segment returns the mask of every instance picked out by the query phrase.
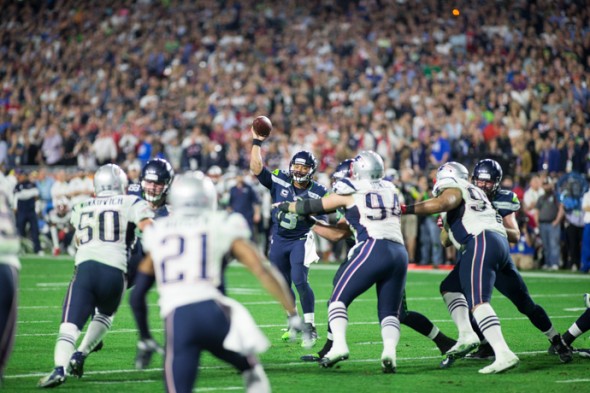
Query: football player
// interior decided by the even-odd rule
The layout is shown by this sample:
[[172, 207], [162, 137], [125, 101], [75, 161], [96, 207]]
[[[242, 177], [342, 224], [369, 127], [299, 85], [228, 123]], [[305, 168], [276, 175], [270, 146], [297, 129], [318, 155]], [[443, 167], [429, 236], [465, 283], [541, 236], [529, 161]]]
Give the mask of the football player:
[[[509, 266], [499, 271], [495, 283], [496, 289], [513, 302], [520, 312], [526, 315], [534, 325], [547, 337], [551, 344], [548, 353], [559, 355], [560, 361], [566, 363], [572, 360], [572, 351], [562, 340], [561, 336], [555, 328], [546, 312], [541, 306], [534, 303], [522, 278], [511, 259]], [[503, 172], [499, 163], [491, 159], [482, 159], [474, 167], [471, 179], [472, 183], [484, 191], [492, 206], [502, 218], [502, 222], [507, 234], [508, 241], [514, 243], [519, 241], [520, 231], [516, 218], [516, 213], [520, 208], [520, 202], [515, 193], [510, 190], [504, 190], [500, 188]], [[483, 340], [478, 351], [466, 357], [476, 359], [484, 359], [493, 357], [494, 353], [489, 343]]]
[[73, 236], [73, 228], [70, 223], [71, 215], [68, 198], [62, 198], [57, 201], [57, 205], [48, 213], [47, 218], [50, 229], [50, 234], [53, 246], [53, 255], [56, 256], [60, 254], [62, 250], [68, 250]]
[[470, 325], [468, 312], [470, 309], [482, 333], [494, 350], [496, 358], [493, 363], [479, 370], [483, 374], [499, 373], [517, 366], [520, 360], [509, 348], [503, 337], [500, 325], [500, 321], [490, 303], [493, 288], [498, 275], [514, 266], [510, 259], [508, 242], [505, 228], [484, 192], [479, 188], [468, 182], [468, 171], [464, 166], [456, 162], [449, 162], [438, 168], [433, 194], [434, 198], [408, 206], [402, 206], [402, 213], [407, 214], [427, 215], [443, 212], [443, 228], [441, 234], [441, 241], [444, 246], [453, 245], [462, 251], [457, 264], [441, 285], [441, 292], [453, 319], [459, 329], [459, 338], [457, 344], [446, 353], [451, 356], [462, 356], [478, 347], [480, 342], [478, 337]]
[[[302, 347], [311, 348], [317, 342], [317, 332], [315, 326], [315, 298], [314, 293], [308, 281], [309, 265], [319, 260], [316, 249], [314, 234], [311, 228], [314, 223], [305, 216], [289, 212], [283, 212], [273, 208], [272, 219], [271, 244], [269, 250], [269, 258], [272, 264], [278, 268], [289, 285], [294, 284], [298, 293], [304, 317], [305, 329], [309, 334], [304, 334], [302, 340]], [[318, 164], [316, 158], [311, 152], [301, 151], [294, 154], [290, 162], [289, 171], [277, 170], [271, 171], [264, 166], [261, 154], [261, 145], [265, 138], [257, 135], [252, 128], [253, 142], [250, 163], [250, 169], [264, 187], [270, 190], [273, 203], [277, 203], [305, 198], [320, 199], [329, 193], [326, 188], [312, 180]], [[286, 341], [294, 339], [297, 332], [289, 330], [281, 338]]]
[[[169, 162], [160, 158], [155, 158], [148, 161], [142, 169], [139, 184], [131, 184], [128, 188], [128, 194], [138, 196], [146, 201], [154, 213], [156, 218], [168, 216], [170, 212], [167, 202], [167, 195], [174, 176], [174, 170]], [[154, 353], [164, 354], [163, 348], [153, 338], [149, 328], [147, 308], [139, 293], [149, 290], [154, 283], [153, 279], [151, 282], [142, 282], [149, 287], [138, 289], [134, 287], [131, 291], [129, 298], [131, 308], [138, 330], [139, 338], [135, 360], [136, 369], [145, 369], [149, 364]], [[129, 287], [134, 286], [138, 265], [145, 255], [142, 245], [140, 231], [136, 235], [136, 240], [131, 251], [128, 263], [128, 273]]]
[[140, 267], [137, 279], [137, 289], [146, 288], [141, 282], [155, 275], [159, 294], [160, 312], [166, 327], [165, 384], [168, 392], [192, 392], [197, 375], [201, 352], [206, 350], [235, 367], [242, 374], [246, 391], [250, 393], [270, 393], [270, 384], [256, 355], [266, 350], [270, 344], [249, 313], [241, 304], [225, 296], [218, 288], [221, 283], [225, 265], [223, 256], [229, 252], [249, 269], [263, 285], [282, 305], [289, 316], [290, 327], [300, 329], [301, 321], [298, 315], [294, 300], [286, 283], [274, 268], [266, 265], [255, 247], [249, 240], [251, 234], [247, 223], [241, 215], [217, 210], [217, 195], [212, 181], [201, 173], [189, 173], [179, 176], [172, 186], [169, 197], [172, 208], [172, 214], [155, 222], [154, 226], [145, 232], [143, 242], [147, 254]]
[[[408, 310], [405, 291], [404, 290], [400, 318], [400, 322], [432, 340], [437, 346], [443, 355], [452, 347], [456, 344], [456, 341], [447, 336], [425, 316], [417, 312]], [[341, 208], [337, 210], [337, 214], [340, 218], [335, 227], [318, 221], [313, 230], [319, 235], [335, 242], [344, 239], [351, 250], [355, 244], [354, 236], [345, 218], [345, 210]], [[352, 169], [353, 159], [346, 159], [337, 166], [332, 176], [332, 188], [336, 187], [337, 182], [343, 179], [352, 178]], [[333, 338], [329, 324], [328, 326], [327, 339], [322, 349], [316, 355], [303, 355], [300, 360], [314, 362], [319, 361], [328, 353], [332, 346]], [[333, 286], [335, 286], [344, 271], [348, 265], [348, 260], [345, 260], [339, 267], [333, 279]]]
[[20, 247], [20, 238], [19, 238], [14, 215], [10, 205], [10, 201], [12, 196], [12, 187], [0, 171], [0, 387], [2, 387], [2, 381], [5, 369], [12, 351], [15, 337], [17, 314], [17, 300], [19, 272], [21, 266], [18, 258], [18, 254]]
[[[95, 197], [73, 206], [71, 222], [76, 230], [74, 240], [78, 246], [75, 258], [75, 270], [64, 300], [62, 318], [54, 353], [54, 370], [39, 381], [38, 386], [42, 388], [52, 388], [65, 382], [67, 373], [81, 378], [86, 357], [102, 339], [109, 330], [126, 288], [127, 251], [129, 246], [129, 224], [133, 223], [142, 231], [153, 222], [154, 213], [146, 202], [136, 196], [126, 195], [127, 185], [127, 177], [120, 167], [108, 163], [97, 170], [94, 177]], [[76, 349], [75, 345], [85, 324], [95, 310], [97, 311], [89, 324], [80, 346]]]
[[346, 333], [348, 322], [348, 306], [359, 296], [375, 284], [377, 292], [378, 312], [383, 342], [383, 349], [381, 357], [381, 366], [384, 373], [395, 373], [397, 368], [396, 357], [396, 349], [400, 334], [399, 312], [403, 296], [408, 263], [408, 255], [403, 243], [400, 220], [401, 210], [399, 190], [390, 182], [383, 181], [384, 167], [382, 158], [373, 151], [361, 151], [352, 162], [351, 179], [343, 179], [336, 183], [333, 193], [321, 199], [304, 199], [294, 203], [283, 202], [276, 205], [279, 211], [302, 215], [332, 212], [340, 208], [345, 208], [345, 218], [355, 231], [357, 243], [349, 254], [349, 261], [343, 270], [333, 289], [328, 309], [328, 318], [333, 337], [333, 346], [320, 360], [322, 367], [331, 367], [349, 357], [349, 350], [346, 340]]

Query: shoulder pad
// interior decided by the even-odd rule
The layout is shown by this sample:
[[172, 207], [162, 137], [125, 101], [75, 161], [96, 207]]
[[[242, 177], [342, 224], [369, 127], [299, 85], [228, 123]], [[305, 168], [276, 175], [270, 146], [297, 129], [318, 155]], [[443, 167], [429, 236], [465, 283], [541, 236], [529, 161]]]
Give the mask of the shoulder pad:
[[350, 180], [351, 179], [344, 179], [340, 180], [333, 186], [333, 190], [335, 194], [342, 195], [348, 195], [352, 194], [357, 191], [356, 187], [354, 185]]
[[441, 194], [443, 190], [450, 188], [462, 188], [462, 186], [459, 179], [456, 179], [451, 177], [447, 177], [437, 181], [434, 187], [432, 192], [435, 197]]

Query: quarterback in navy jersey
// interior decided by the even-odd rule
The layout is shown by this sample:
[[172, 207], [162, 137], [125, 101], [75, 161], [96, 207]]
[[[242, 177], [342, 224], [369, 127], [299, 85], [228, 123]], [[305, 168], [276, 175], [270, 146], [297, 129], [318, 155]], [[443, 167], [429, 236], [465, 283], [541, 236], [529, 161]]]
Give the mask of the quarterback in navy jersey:
[[[164, 159], [156, 158], [148, 161], [141, 171], [140, 184], [130, 184], [127, 191], [129, 195], [135, 195], [147, 201], [156, 218], [168, 216], [170, 212], [167, 203], [167, 194], [174, 176], [174, 172], [170, 163]], [[135, 363], [136, 369], [143, 369], [148, 366], [155, 351], [163, 355], [163, 349], [152, 337], [148, 323], [147, 308], [142, 297], [138, 295], [144, 288], [138, 291], [135, 287], [130, 292], [129, 300], [132, 311], [139, 333], [140, 339], [137, 345], [137, 352]], [[129, 255], [127, 271], [129, 287], [135, 286], [138, 266], [145, 255], [142, 245], [140, 233], [136, 233], [136, 240]], [[146, 286], [145, 291], [154, 285], [153, 278], [151, 282], [143, 280], [139, 285]]]
[[[289, 285], [294, 284], [298, 293], [304, 317], [304, 329], [310, 334], [304, 334], [301, 346], [309, 348], [313, 346], [317, 340], [317, 333], [315, 327], [315, 297], [312, 289], [308, 281], [309, 265], [319, 260], [315, 247], [314, 233], [310, 230], [314, 222], [305, 216], [281, 211], [273, 207], [271, 214], [272, 219], [271, 242], [269, 253], [269, 259], [274, 266], [278, 268]], [[264, 187], [270, 190], [272, 203], [287, 202], [310, 198], [319, 199], [328, 194], [327, 188], [311, 180], [317, 168], [317, 160], [311, 152], [301, 150], [292, 157], [288, 171], [278, 170], [271, 171], [263, 165], [260, 146], [265, 138], [258, 136], [252, 129], [252, 134], [254, 138], [250, 163], [250, 169]], [[292, 340], [297, 335], [295, 331], [289, 330], [282, 336], [283, 340]], [[324, 221], [326, 217], [318, 217]]]

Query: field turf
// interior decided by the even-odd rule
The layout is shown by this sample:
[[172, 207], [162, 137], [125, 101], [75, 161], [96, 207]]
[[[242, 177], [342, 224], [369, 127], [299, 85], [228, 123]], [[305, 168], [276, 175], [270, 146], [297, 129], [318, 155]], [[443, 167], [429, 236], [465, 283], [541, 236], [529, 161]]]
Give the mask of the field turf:
[[[501, 320], [503, 332], [510, 347], [522, 359], [519, 367], [501, 375], [480, 375], [477, 371], [489, 361], [459, 360], [451, 369], [441, 370], [438, 365], [442, 358], [435, 345], [428, 339], [404, 326], [398, 350], [398, 374], [382, 374], [380, 368], [381, 341], [374, 290], [370, 290], [352, 304], [349, 310], [348, 340], [350, 349], [350, 359], [334, 369], [321, 369], [315, 364], [299, 362], [299, 356], [310, 352], [300, 348], [299, 343], [285, 343], [280, 340], [286, 319], [280, 308], [245, 269], [231, 266], [227, 274], [229, 294], [245, 304], [271, 341], [273, 346], [261, 358], [275, 392], [281, 393], [348, 392], [503, 392], [590, 392], [590, 360], [575, 356], [572, 364], [560, 364], [558, 358], [547, 354], [548, 341], [510, 302], [498, 293], [494, 294], [492, 304]], [[73, 270], [73, 261], [67, 257], [48, 258], [30, 256], [22, 258], [23, 266], [20, 279], [20, 301], [16, 344], [6, 372], [3, 391], [10, 392], [39, 391], [36, 382], [53, 368], [53, 350], [60, 320], [62, 300]], [[126, 298], [115, 319], [112, 330], [106, 338], [103, 350], [90, 356], [86, 361], [84, 377], [79, 380], [71, 377], [57, 390], [87, 392], [164, 392], [162, 380], [162, 359], [155, 356], [150, 369], [136, 372], [133, 365], [137, 335]], [[558, 331], [563, 333], [584, 310], [582, 294], [590, 291], [590, 276], [581, 274], [533, 272], [523, 274], [534, 300], [546, 309]], [[445, 273], [441, 271], [413, 271], [408, 274], [407, 291], [409, 309], [425, 314], [447, 334], [456, 338], [456, 330], [438, 292], [438, 286]], [[206, 354], [202, 358], [197, 392], [243, 391], [241, 377], [232, 369]], [[320, 338], [317, 350], [324, 343], [326, 324], [326, 306], [336, 265], [314, 265], [309, 279], [316, 294], [316, 321]], [[162, 342], [163, 330], [158, 314], [157, 295], [153, 290], [150, 294], [150, 322], [156, 338]], [[573, 344], [580, 347], [590, 347], [590, 341], [586, 333]]]

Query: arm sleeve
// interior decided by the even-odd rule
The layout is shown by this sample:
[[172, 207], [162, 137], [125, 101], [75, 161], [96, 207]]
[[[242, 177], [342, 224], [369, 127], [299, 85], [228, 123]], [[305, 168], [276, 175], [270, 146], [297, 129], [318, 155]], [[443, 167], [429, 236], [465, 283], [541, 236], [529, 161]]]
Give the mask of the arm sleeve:
[[265, 187], [270, 190], [272, 187], [272, 173], [265, 167], [264, 166], [261, 172], [257, 177], [261, 184]]

